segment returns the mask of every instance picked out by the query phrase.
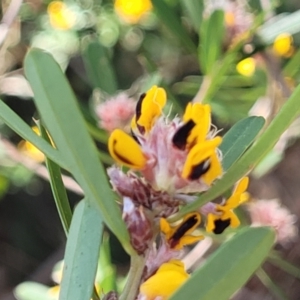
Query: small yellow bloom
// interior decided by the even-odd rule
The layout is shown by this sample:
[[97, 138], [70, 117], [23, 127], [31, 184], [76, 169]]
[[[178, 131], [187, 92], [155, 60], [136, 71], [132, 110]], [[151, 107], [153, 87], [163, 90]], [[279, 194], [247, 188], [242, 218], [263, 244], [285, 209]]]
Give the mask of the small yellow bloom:
[[236, 68], [237, 72], [244, 76], [248, 76], [249, 77], [253, 75], [255, 71], [256, 66], [255, 59], [251, 57], [244, 59], [237, 64]]
[[66, 4], [60, 1], [52, 1], [48, 6], [47, 11], [49, 16], [50, 22], [53, 28], [63, 30], [67, 30], [73, 27], [75, 23], [76, 19], [76, 17], [74, 13], [68, 8]]
[[152, 10], [152, 4], [150, 0], [116, 0], [114, 6], [115, 10], [120, 17], [126, 22], [132, 24], [138, 23], [145, 14]]
[[208, 133], [210, 129], [211, 123], [211, 110], [209, 105], [204, 105], [200, 103], [188, 103], [183, 118], [183, 122], [187, 122], [191, 120], [193, 121], [195, 125], [194, 127], [191, 131], [188, 137], [187, 141], [188, 147], [193, 145], [193, 143], [203, 141], [205, 140]]
[[133, 119], [132, 118], [131, 126], [134, 132], [137, 128], [142, 134], [149, 132], [153, 126], [157, 118], [162, 114], [162, 110], [166, 103], [167, 97], [165, 90], [154, 85], [147, 93], [142, 95], [138, 101], [136, 109], [136, 113]]
[[291, 56], [294, 53], [293, 38], [289, 33], [283, 33], [279, 35], [278, 35], [275, 40], [273, 44], [273, 51], [279, 56], [285, 57], [287, 58]]
[[219, 234], [223, 232], [228, 226], [235, 228], [239, 226], [240, 222], [233, 210], [243, 203], [247, 201], [249, 197], [249, 195], [246, 191], [249, 181], [249, 177], [243, 177], [237, 184], [231, 196], [224, 205], [217, 205], [217, 214], [210, 213], [208, 214], [206, 228], [207, 232], [214, 232], [215, 234]]
[[[43, 153], [31, 143], [25, 140], [22, 140], [18, 145], [18, 149], [23, 153], [34, 160], [40, 163], [41, 161], [42, 163], [45, 159], [45, 157]], [[39, 130], [37, 126], [35, 126], [31, 128], [35, 133], [39, 135]]]
[[166, 300], [186, 281], [189, 277], [184, 268], [184, 264], [178, 260], [172, 260], [168, 262], [163, 264], [162, 264], [155, 274], [148, 279], [140, 287], [140, 294], [146, 297], [147, 300], [154, 300], [157, 296], [161, 300]]
[[232, 11], [227, 11], [229, 12], [225, 12], [224, 18], [225, 16], [225, 22], [227, 26], [232, 27], [235, 25], [236, 20], [235, 15]]
[[138, 143], [130, 136], [121, 130], [117, 129], [112, 132], [109, 138], [108, 145], [109, 152], [113, 159], [119, 163], [134, 169], [142, 169], [146, 163], [146, 159]]
[[176, 227], [171, 227], [167, 220], [163, 218], [160, 219], [160, 226], [161, 230], [165, 235], [170, 247], [176, 250], [182, 249], [186, 245], [192, 244], [204, 238], [202, 235], [198, 236], [190, 234], [197, 228], [201, 221], [201, 217], [199, 213], [193, 212], [194, 213], [187, 214], [181, 222]]
[[214, 139], [201, 142], [195, 145], [189, 152], [185, 163], [183, 169], [182, 173], [182, 177], [186, 179], [194, 180], [202, 177], [205, 183], [209, 185], [218, 177], [222, 174], [222, 169], [221, 164], [217, 156], [216, 151], [217, 147], [221, 144], [223, 138], [219, 137], [215, 137]]

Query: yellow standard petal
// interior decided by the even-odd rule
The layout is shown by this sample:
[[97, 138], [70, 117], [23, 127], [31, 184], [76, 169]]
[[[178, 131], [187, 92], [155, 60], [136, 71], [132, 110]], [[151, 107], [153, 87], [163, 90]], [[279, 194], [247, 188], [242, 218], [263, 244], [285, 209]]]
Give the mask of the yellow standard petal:
[[130, 136], [121, 130], [117, 129], [112, 132], [109, 138], [108, 145], [109, 152], [110, 154], [116, 162], [134, 169], [142, 169], [146, 163], [146, 159], [138, 143]]
[[[216, 149], [220, 144], [223, 138], [219, 137], [215, 137], [214, 139], [210, 140], [200, 143], [196, 144], [189, 152], [185, 163], [183, 169], [182, 173], [182, 177], [186, 179], [194, 180], [198, 179], [208, 172], [211, 172], [207, 179], [208, 183], [212, 179], [212, 175], [219, 176], [219, 172], [221, 168], [219, 163], [218, 170], [212, 169], [217, 166], [216, 159], [217, 161], [216, 153]], [[210, 164], [213, 163], [213, 166]]]
[[213, 153], [210, 157], [210, 167], [208, 171], [203, 175], [203, 180], [207, 185], [211, 185], [212, 182], [220, 176], [222, 175], [223, 171], [220, 159], [219, 158], [216, 153]]
[[160, 220], [160, 227], [161, 231], [165, 234], [167, 242], [169, 243], [170, 247], [177, 250], [182, 249], [186, 245], [192, 244], [204, 238], [202, 235], [192, 235], [191, 233], [197, 228], [201, 221], [201, 217], [198, 212], [194, 212], [186, 215], [181, 222], [177, 225], [172, 227], [167, 221], [166, 219], [162, 218]]
[[186, 281], [189, 277], [184, 268], [184, 264], [178, 260], [172, 260], [168, 262], [163, 264], [162, 264], [156, 273], [143, 283], [140, 287], [140, 294], [141, 294], [147, 297], [147, 300], [154, 300], [157, 296], [161, 300], [166, 300]]
[[[141, 133], [148, 133], [151, 129], [156, 119], [162, 114], [162, 110], [166, 103], [167, 97], [165, 90], [154, 85], [150, 90], [148, 90], [145, 96], [140, 99], [140, 104], [139, 102], [136, 114], [134, 118], [138, 128], [143, 131], [145, 131]], [[133, 123], [132, 125], [133, 128], [136, 127]]]
[[236, 186], [232, 194], [228, 200], [227, 200], [225, 205], [223, 205], [229, 209], [232, 209], [237, 207], [242, 203], [248, 200], [248, 193], [245, 193], [249, 183], [249, 178], [247, 177], [243, 177], [236, 185]]

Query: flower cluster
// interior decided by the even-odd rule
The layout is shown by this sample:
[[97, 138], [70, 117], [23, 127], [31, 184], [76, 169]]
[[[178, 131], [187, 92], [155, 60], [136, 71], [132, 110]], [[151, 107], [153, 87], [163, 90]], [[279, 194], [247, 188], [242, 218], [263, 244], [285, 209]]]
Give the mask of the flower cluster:
[[[219, 204], [211, 202], [206, 204], [197, 211], [188, 214], [175, 224], [170, 224], [167, 218], [178, 211], [180, 206], [193, 202], [197, 194], [208, 190], [215, 180], [222, 176], [222, 154], [218, 148], [223, 139], [217, 135], [217, 130], [211, 122], [210, 105], [198, 103], [188, 103], [182, 119], [177, 116], [171, 121], [162, 113], [168, 97], [164, 89], [154, 86], [146, 93], [142, 94], [136, 106], [135, 114], [131, 122], [131, 131], [130, 135], [119, 129], [114, 130], [110, 135], [108, 146], [110, 154], [119, 165], [110, 167], [108, 173], [113, 188], [120, 195], [123, 205], [123, 217], [131, 237], [131, 244], [138, 253], [147, 257], [138, 299], [154, 299], [158, 294], [161, 299], [166, 299], [188, 276], [181, 261], [184, 246], [192, 244], [205, 237], [194, 232], [200, 225], [204, 216], [206, 231], [220, 234], [228, 227], [236, 228], [239, 224], [239, 220], [233, 210], [247, 200], [248, 177], [243, 178], [236, 186], [231, 196]], [[130, 169], [123, 173], [121, 165]]]
[[134, 114], [136, 104], [134, 99], [130, 97], [124, 92], [123, 92], [111, 97], [105, 101], [95, 104], [95, 112], [99, 120], [99, 126], [109, 132], [112, 132], [114, 129], [121, 128], [126, 130], [130, 122], [130, 121]]
[[220, 10], [224, 11], [224, 17], [226, 32], [224, 43], [229, 46], [239, 41], [239, 39], [246, 36], [250, 29], [253, 24], [254, 19], [254, 15], [251, 13], [247, 3], [247, 1], [241, 0], [216, 0], [218, 1], [207, 0], [205, 3], [205, 7], [204, 16], [206, 17], [216, 10]]
[[287, 244], [295, 238], [297, 234], [297, 229], [295, 225], [296, 221], [296, 216], [291, 214], [289, 210], [281, 205], [278, 199], [271, 199], [269, 200], [261, 200], [253, 201], [248, 204], [248, 208], [250, 215], [252, 226], [269, 226], [274, 228], [276, 233], [277, 242], [283, 245]]

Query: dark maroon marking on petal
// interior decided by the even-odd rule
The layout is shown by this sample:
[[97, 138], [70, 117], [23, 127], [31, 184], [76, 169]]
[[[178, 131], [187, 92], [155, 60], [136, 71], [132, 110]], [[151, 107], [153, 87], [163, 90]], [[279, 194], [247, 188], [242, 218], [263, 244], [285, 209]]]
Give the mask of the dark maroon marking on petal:
[[210, 167], [210, 163], [209, 160], [205, 160], [197, 165], [193, 166], [190, 174], [189, 177], [190, 180], [197, 180], [208, 171]]
[[179, 128], [174, 135], [172, 141], [174, 145], [175, 146], [179, 149], [184, 151], [187, 143], [188, 136], [190, 135], [191, 130], [195, 127], [196, 123], [192, 120], [189, 120], [189, 121]]
[[130, 129], [130, 132], [133, 139], [140, 145], [141, 145], [137, 137], [134, 133], [132, 129]]
[[172, 248], [173, 248], [179, 243], [180, 239], [184, 236], [186, 232], [194, 226], [198, 221], [197, 215], [192, 215], [192, 216], [185, 221], [185, 222], [180, 225], [169, 241], [171, 249]]
[[142, 103], [146, 95], [146, 93], [142, 93], [144, 94], [141, 94], [136, 106], [136, 122], [137, 122], [141, 115], [142, 111]]
[[143, 136], [145, 132], [145, 127], [138, 124], [137, 123], [137, 127], [139, 131]]
[[230, 219], [220, 220], [222, 219], [218, 219], [214, 221], [215, 227], [216, 228], [212, 231], [216, 234], [220, 234], [223, 233], [226, 228], [230, 225]]
[[[120, 159], [120, 161], [124, 162], [128, 164], [131, 164], [132, 166], [133, 163], [123, 156], [116, 152], [115, 151], [115, 155]], [[113, 143], [113, 145], [114, 147], [117, 143], [116, 139]]]

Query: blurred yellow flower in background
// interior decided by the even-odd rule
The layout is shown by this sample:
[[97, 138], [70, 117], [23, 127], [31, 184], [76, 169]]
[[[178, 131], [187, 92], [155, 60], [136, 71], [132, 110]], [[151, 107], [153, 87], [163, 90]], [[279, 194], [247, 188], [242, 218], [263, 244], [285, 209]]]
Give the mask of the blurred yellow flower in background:
[[116, 0], [114, 6], [115, 10], [120, 17], [126, 22], [132, 24], [138, 23], [143, 16], [152, 9], [152, 4], [150, 0]]
[[288, 33], [283, 33], [279, 35], [278, 35], [275, 40], [273, 44], [273, 51], [279, 56], [285, 57], [287, 58], [291, 56], [294, 52], [293, 39], [292, 35]]
[[48, 6], [47, 10], [51, 25], [53, 28], [61, 30], [67, 30], [71, 28], [75, 25], [76, 17], [74, 13], [68, 8], [66, 4], [60, 1], [52, 1]]
[[237, 64], [236, 67], [237, 72], [244, 76], [248, 76], [249, 77], [253, 75], [255, 71], [256, 66], [255, 59], [251, 57], [247, 57], [249, 58], [244, 59]]
[[[29, 142], [25, 140], [22, 140], [18, 145], [18, 149], [23, 153], [34, 160], [40, 163], [41, 161], [42, 163], [45, 159], [45, 157], [43, 153], [32, 144]], [[33, 126], [32, 129], [35, 133], [39, 135], [39, 130], [37, 126]]]

